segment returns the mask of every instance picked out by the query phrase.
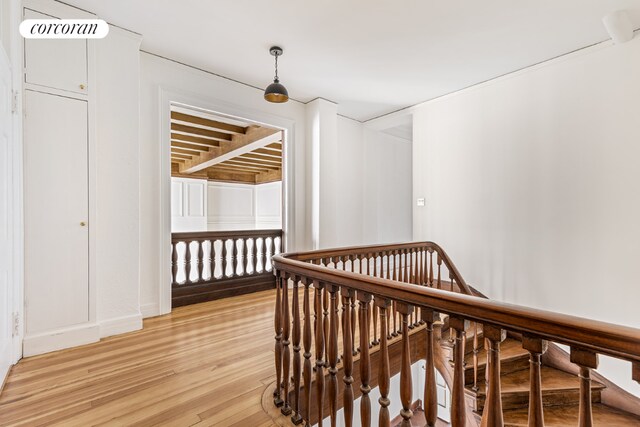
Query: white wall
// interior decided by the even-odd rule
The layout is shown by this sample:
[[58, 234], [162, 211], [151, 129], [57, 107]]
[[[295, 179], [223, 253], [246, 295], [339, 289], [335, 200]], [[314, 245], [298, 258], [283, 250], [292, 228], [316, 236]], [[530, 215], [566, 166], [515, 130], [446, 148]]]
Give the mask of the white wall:
[[241, 230], [269, 228], [280, 229], [282, 225], [281, 208], [282, 182], [275, 182], [256, 185], [248, 184], [216, 182], [208, 182], [207, 219], [207, 230], [212, 231]]
[[363, 243], [369, 244], [378, 243], [392, 243], [412, 241], [412, 142], [371, 129], [365, 128], [364, 133], [364, 193], [363, 210], [364, 214], [363, 233]]
[[255, 185], [255, 206], [256, 210], [255, 219], [255, 229], [280, 229], [282, 226], [282, 181], [267, 183]]
[[[637, 305], [640, 299], [638, 249], [640, 238], [640, 125], [640, 37], [630, 42], [615, 46], [605, 43], [539, 66], [427, 103], [416, 109], [414, 117], [414, 198], [426, 197], [426, 208], [414, 207], [414, 238], [433, 240], [441, 244], [450, 255], [468, 282], [493, 298], [640, 328]], [[640, 386], [631, 382], [629, 365], [603, 361], [604, 375], [640, 395]]]
[[139, 122], [138, 118], [139, 88], [139, 47], [141, 39], [138, 35], [112, 26], [107, 38], [96, 41], [96, 98], [97, 166], [96, 222], [90, 231], [96, 233], [96, 258], [97, 319], [100, 325], [100, 336], [106, 336], [141, 328], [139, 285], [140, 270], [139, 253], [140, 212], [139, 207]]

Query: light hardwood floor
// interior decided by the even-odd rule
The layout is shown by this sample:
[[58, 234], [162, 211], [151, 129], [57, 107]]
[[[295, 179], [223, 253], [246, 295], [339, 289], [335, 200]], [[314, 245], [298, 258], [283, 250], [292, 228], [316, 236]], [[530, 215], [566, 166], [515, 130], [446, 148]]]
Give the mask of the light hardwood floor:
[[179, 308], [169, 315], [146, 320], [141, 331], [107, 339], [95, 344], [24, 359], [12, 369], [0, 399], [0, 426], [33, 426], [48, 425], [81, 426], [105, 425], [120, 426], [270, 426], [274, 424], [261, 407], [261, 397], [267, 385], [275, 381], [273, 349], [274, 344], [273, 317], [275, 290]]

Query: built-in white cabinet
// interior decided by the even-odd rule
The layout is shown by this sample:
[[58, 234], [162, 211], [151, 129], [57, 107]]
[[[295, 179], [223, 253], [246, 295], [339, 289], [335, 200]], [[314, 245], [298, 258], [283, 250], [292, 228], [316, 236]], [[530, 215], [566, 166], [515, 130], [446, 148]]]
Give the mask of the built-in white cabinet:
[[24, 140], [24, 159], [25, 271], [26, 335], [38, 334], [50, 330], [78, 325], [89, 321], [89, 217], [87, 115], [87, 101], [35, 91], [27, 90], [25, 96], [26, 110]]
[[[88, 48], [86, 39], [25, 39], [25, 83], [39, 86], [82, 94], [86, 94], [88, 89], [88, 65], [87, 58]], [[25, 19], [51, 19], [53, 16], [31, 10], [26, 8], [24, 14]]]
[[[23, 343], [23, 353], [27, 356], [95, 341], [99, 337], [95, 314], [95, 291], [91, 282], [92, 236], [92, 206], [95, 202], [91, 194], [92, 158], [94, 154], [91, 120], [93, 96], [89, 88], [92, 74], [89, 59], [95, 46], [86, 40], [34, 40], [24, 39], [24, 227], [25, 231], [24, 250], [25, 335]], [[40, 0], [25, 0], [24, 19], [94, 17], [79, 10], [60, 3]]]

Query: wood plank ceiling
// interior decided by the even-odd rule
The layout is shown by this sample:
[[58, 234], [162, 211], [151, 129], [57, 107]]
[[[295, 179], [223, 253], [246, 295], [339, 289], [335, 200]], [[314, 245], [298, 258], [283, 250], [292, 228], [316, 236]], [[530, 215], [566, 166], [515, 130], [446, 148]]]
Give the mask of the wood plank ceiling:
[[282, 180], [282, 131], [263, 126], [248, 124], [230, 123], [180, 111], [171, 111], [171, 164], [172, 176], [189, 177], [219, 181], [255, 184], [278, 181]]

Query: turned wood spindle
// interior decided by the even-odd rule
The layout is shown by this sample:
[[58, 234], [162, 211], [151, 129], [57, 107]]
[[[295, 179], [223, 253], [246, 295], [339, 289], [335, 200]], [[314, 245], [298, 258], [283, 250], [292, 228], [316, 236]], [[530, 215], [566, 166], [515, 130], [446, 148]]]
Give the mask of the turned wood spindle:
[[176, 285], [178, 284], [177, 280], [178, 268], [178, 254], [177, 247], [178, 243], [173, 241], [172, 246], [172, 285]]
[[397, 305], [402, 317], [402, 350], [400, 376], [400, 394], [402, 409], [400, 412], [402, 419], [401, 427], [411, 427], [411, 420], [413, 413], [411, 409], [412, 399], [412, 380], [409, 331], [409, 321], [410, 315], [413, 311], [413, 306], [399, 302]]
[[290, 415], [292, 411], [289, 400], [290, 376], [290, 350], [289, 346], [290, 330], [291, 323], [289, 309], [289, 300], [288, 283], [289, 275], [285, 273], [282, 277], [282, 317], [283, 339], [282, 343], [283, 349], [283, 397], [284, 403], [281, 409], [281, 413], [286, 416]]
[[433, 259], [434, 253], [433, 249], [430, 249], [429, 254], [430, 252], [429, 261], [429, 286], [433, 288], [434, 280], [434, 270]]
[[409, 283], [410, 282], [408, 261], [408, 250], [404, 249], [406, 250], [403, 250], [404, 258], [404, 270], [403, 281], [407, 283]]
[[592, 405], [591, 386], [591, 370], [598, 368], [598, 355], [591, 351], [575, 347], [571, 347], [570, 357], [570, 361], [579, 366], [580, 391], [579, 412], [578, 427], [591, 427], [593, 424]]
[[329, 350], [329, 303], [329, 293], [327, 287], [323, 287], [323, 296], [322, 300], [323, 314], [323, 322], [322, 320], [323, 327], [324, 343], [325, 347], [324, 352], [324, 366], [327, 367], [329, 366], [328, 358]]
[[[354, 397], [352, 384], [354, 380], [352, 375], [353, 369], [353, 339], [351, 327], [343, 327], [343, 340], [344, 350], [343, 369], [344, 375], [343, 410], [345, 423], [345, 427], [352, 427], [353, 423], [353, 403]], [[342, 287], [341, 292], [346, 302], [347, 308], [345, 311], [345, 324], [350, 326], [353, 312], [348, 307], [353, 303], [354, 297], [354, 291], [344, 287]]]
[[452, 392], [451, 415], [451, 423], [452, 427], [466, 427], [466, 416], [464, 384], [465, 325], [466, 321], [462, 318], [454, 316], [449, 316], [449, 327], [454, 330], [454, 376]]
[[338, 341], [337, 343], [338, 333], [337, 300], [336, 295], [339, 289], [338, 286], [332, 285], [327, 286], [330, 297], [330, 323], [328, 340], [329, 342], [328, 350], [329, 374], [329, 398], [330, 420], [331, 426], [335, 427], [337, 422], [338, 400], [337, 364], [338, 352]]
[[192, 257], [190, 245], [191, 241], [186, 241], [185, 260], [185, 284], [191, 283], [190, 282], [191, 273], [192, 265]]
[[263, 237], [262, 242], [262, 250], [260, 255], [261, 259], [262, 267], [262, 272], [266, 272], [267, 270], [267, 263], [266, 265], [267, 259], [267, 243], [268, 239]]
[[386, 313], [391, 304], [390, 300], [383, 298], [375, 297], [375, 305], [379, 308], [381, 329], [380, 334], [380, 364], [378, 374], [378, 382], [381, 396], [378, 400], [380, 406], [378, 427], [390, 427], [390, 416], [388, 407], [390, 404], [389, 396], [390, 386], [390, 367], [388, 345], [387, 336], [388, 332], [387, 327], [387, 318]]
[[435, 349], [435, 344], [433, 328], [433, 323], [439, 319], [439, 315], [431, 309], [424, 308], [420, 310], [425, 324], [426, 345], [425, 354], [425, 381], [423, 402], [425, 417], [428, 427], [434, 427], [437, 419], [437, 411], [438, 405], [437, 398], [436, 377], [434, 353]]
[[267, 271], [271, 270], [272, 266], [271, 265], [271, 257], [273, 256], [274, 252], [274, 243], [273, 238], [268, 238], [266, 240], [265, 261], [265, 265], [264, 270]]
[[302, 421], [302, 417], [300, 407], [300, 393], [301, 371], [300, 343], [301, 335], [299, 300], [299, 277], [296, 276], [292, 277], [293, 283], [292, 308], [293, 320], [293, 388], [293, 403], [292, 407], [293, 413], [291, 419], [294, 424], [300, 424]]
[[441, 268], [442, 260], [438, 253], [437, 258], [437, 289], [442, 289], [441, 276]]
[[197, 240], [196, 243], [198, 248], [197, 255], [196, 263], [197, 269], [197, 278], [196, 282], [204, 280], [203, 276], [204, 264], [204, 250], [203, 246], [204, 242], [201, 240]]
[[257, 266], [258, 247], [257, 246], [258, 242], [258, 238], [252, 238], [251, 262], [253, 275], [258, 273]]
[[247, 239], [243, 237], [242, 242], [242, 273], [244, 276], [248, 275], [247, 268], [248, 270], [248, 246]]
[[238, 242], [234, 237], [230, 240], [232, 241], [231, 260], [232, 273], [232, 277], [237, 277], [238, 275], [238, 251], [237, 242]]
[[504, 425], [502, 407], [502, 399], [500, 373], [501, 368], [500, 363], [500, 343], [506, 339], [506, 331], [498, 327], [485, 324], [483, 327], [483, 333], [486, 343], [488, 343], [487, 354], [486, 381], [486, 398], [481, 423], [481, 427], [500, 427]]
[[314, 310], [316, 315], [315, 346], [316, 370], [316, 406], [318, 410], [318, 427], [322, 427], [323, 423], [324, 386], [324, 362], [323, 357], [325, 345], [324, 341], [324, 328], [323, 323], [321, 320], [323, 292], [324, 284], [314, 280], [315, 296]]
[[228, 277], [227, 276], [227, 265], [228, 263], [227, 258], [228, 254], [227, 247], [227, 239], [223, 239], [221, 240], [222, 244], [222, 278]]
[[360, 389], [362, 393], [360, 407], [361, 423], [362, 427], [371, 427], [371, 406], [369, 394], [371, 390], [369, 383], [371, 373], [369, 347], [368, 337], [369, 337], [368, 323], [367, 319], [369, 316], [369, 305], [372, 299], [371, 293], [357, 292], [357, 297], [360, 304], [359, 335], [360, 333], [360, 374], [361, 384]]
[[545, 349], [545, 342], [541, 339], [524, 334], [522, 340], [523, 348], [529, 351], [530, 355], [530, 385], [529, 398], [528, 421], [528, 427], [544, 427], [544, 419], [542, 393], [541, 380], [541, 356]]
[[305, 427], [310, 427], [311, 411], [311, 385], [312, 381], [311, 350], [312, 339], [311, 322], [311, 313], [309, 301], [310, 293], [309, 295], [310, 282], [307, 278], [303, 278], [302, 281], [304, 288], [303, 312], [304, 316], [303, 335], [304, 356], [303, 371], [304, 393], [304, 405], [305, 411], [303, 416], [305, 423]]
[[473, 351], [473, 386], [472, 388], [474, 392], [478, 392], [478, 375], [479, 353], [478, 327], [478, 322], [474, 322]]
[[282, 282], [282, 278], [279, 271], [276, 277], [276, 301], [274, 317], [275, 339], [275, 348], [276, 382], [276, 387], [274, 391], [274, 404], [278, 407], [282, 406], [284, 402], [281, 395], [282, 383], [282, 350], [283, 352], [282, 343], [282, 298], [281, 294]]

